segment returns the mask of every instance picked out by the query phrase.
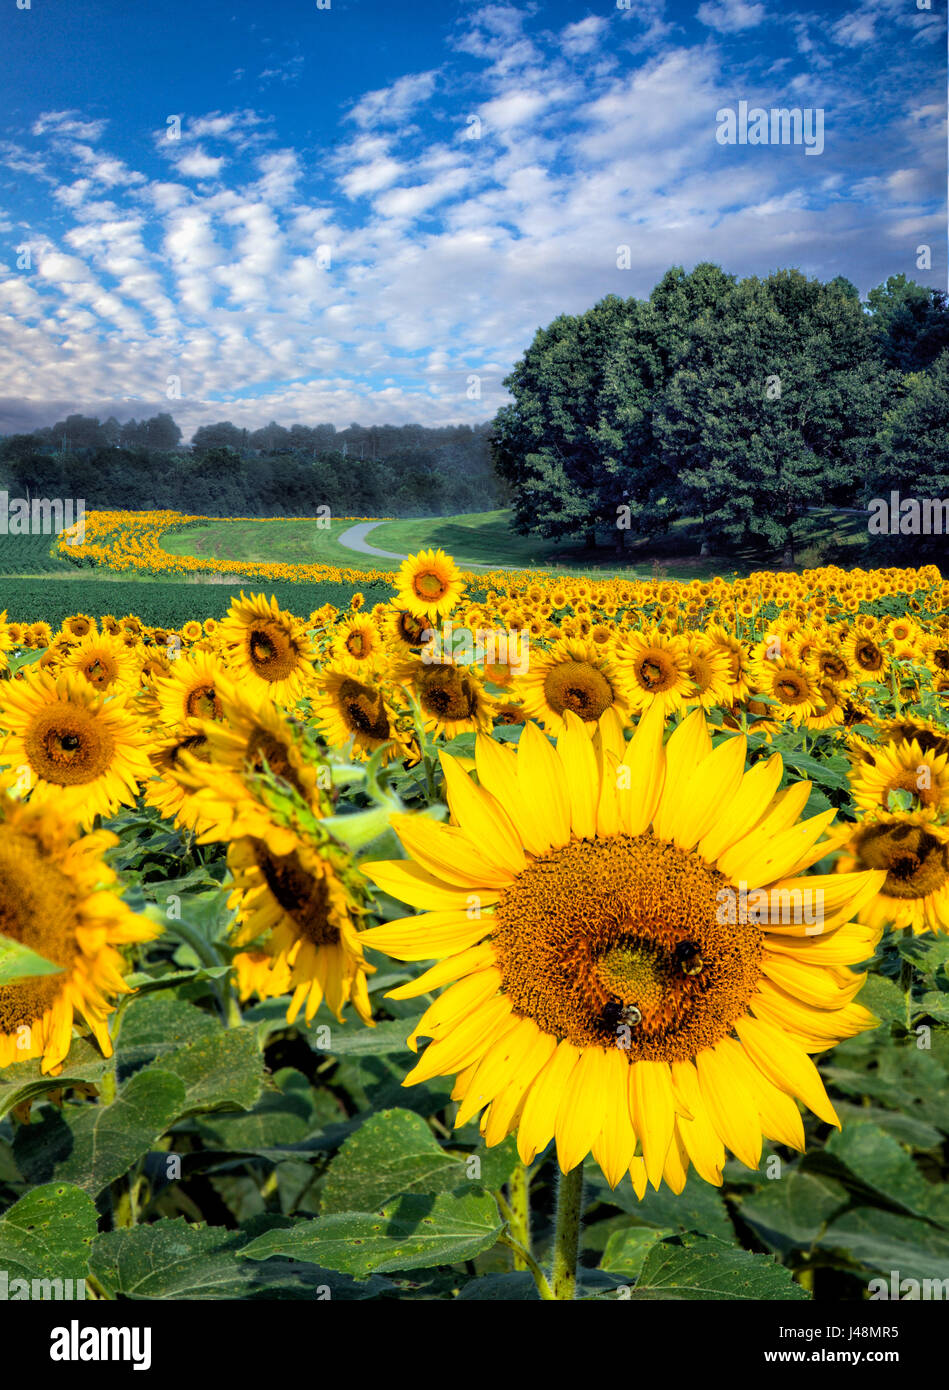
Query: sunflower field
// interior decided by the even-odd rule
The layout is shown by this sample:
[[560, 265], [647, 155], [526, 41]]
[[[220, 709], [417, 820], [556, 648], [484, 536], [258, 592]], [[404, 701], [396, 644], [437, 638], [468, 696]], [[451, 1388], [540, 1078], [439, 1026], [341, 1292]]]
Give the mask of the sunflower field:
[[[869, 1301], [927, 1294], [949, 1270], [949, 1029], [949, 587], [936, 568], [774, 573], [690, 583], [463, 573], [443, 551], [423, 551], [346, 602], [291, 612], [255, 566], [219, 613], [157, 626], [150, 614], [2, 615], [0, 645], [0, 1263], [10, 1280], [82, 1280], [86, 1299], [669, 1300]], [[123, 548], [129, 568], [154, 569], [161, 522], [146, 516]], [[108, 513], [74, 561], [114, 564], [120, 521]]]

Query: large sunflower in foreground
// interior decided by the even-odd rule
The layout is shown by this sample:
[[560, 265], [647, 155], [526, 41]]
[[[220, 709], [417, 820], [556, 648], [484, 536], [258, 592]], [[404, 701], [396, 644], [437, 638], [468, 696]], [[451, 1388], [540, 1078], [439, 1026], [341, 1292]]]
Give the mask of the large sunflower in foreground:
[[9, 733], [0, 750], [0, 760], [9, 767], [26, 769], [35, 804], [54, 803], [59, 811], [88, 826], [97, 814], [110, 815], [121, 805], [134, 805], [139, 784], [152, 776], [147, 738], [122, 697], [104, 698], [82, 676], [39, 674], [3, 685], [0, 697], [0, 729]]
[[240, 600], [233, 600], [226, 616], [217, 631], [226, 650], [230, 674], [251, 696], [265, 696], [281, 704], [292, 705], [303, 693], [314, 671], [313, 661], [315, 650], [303, 621], [280, 609], [275, 596], [268, 602], [262, 594], [245, 597], [242, 591]]
[[76, 1015], [86, 1022], [106, 1056], [112, 1055], [108, 1021], [116, 996], [130, 992], [122, 977], [123, 963], [118, 947], [152, 939], [161, 929], [132, 913], [115, 891], [116, 875], [103, 861], [103, 852], [118, 843], [116, 835], [102, 831], [77, 837], [71, 825], [52, 809], [19, 802], [0, 792], [0, 935], [21, 943], [61, 968], [58, 973], [26, 978], [0, 986], [0, 1067], [31, 1058], [42, 1058], [43, 1073], [58, 1072], [69, 1051]]
[[850, 919], [879, 888], [882, 873], [801, 876], [839, 842], [823, 839], [834, 811], [798, 823], [811, 788], [804, 782], [776, 794], [783, 769], [778, 755], [745, 771], [745, 739], [730, 736], [715, 748], [700, 710], [681, 722], [663, 749], [661, 704], [655, 701], [626, 745], [608, 720], [593, 741], [573, 714], [555, 750], [535, 725], [526, 725], [516, 754], [483, 736], [476, 743], [477, 786], [448, 754], [441, 758], [454, 825], [439, 825], [424, 817], [395, 816], [392, 823], [414, 862], [392, 861], [363, 866], [380, 889], [426, 912], [368, 930], [362, 941], [401, 960], [437, 960], [438, 964], [393, 995], [402, 999], [448, 985], [409, 1036], [434, 1039], [404, 1085], [455, 1072], [460, 1124], [484, 1109], [481, 1127], [490, 1146], [516, 1128], [520, 1155], [528, 1163], [555, 1137], [560, 1167], [568, 1172], [591, 1150], [612, 1186], [629, 1170], [641, 1195], [646, 1181], [682, 1190], [690, 1163], [708, 1182], [720, 1183], [726, 1147], [751, 1168], [759, 1163], [763, 1136], [802, 1150], [805, 1138], [795, 1096], [828, 1123], [839, 1123], [808, 1052], [819, 1052], [875, 1022], [853, 999], [865, 977], [847, 968], [873, 954], [874, 932]]
[[398, 603], [414, 617], [433, 621], [450, 612], [464, 592], [464, 579], [453, 558], [442, 550], [429, 549], [407, 557], [399, 570], [396, 581]]

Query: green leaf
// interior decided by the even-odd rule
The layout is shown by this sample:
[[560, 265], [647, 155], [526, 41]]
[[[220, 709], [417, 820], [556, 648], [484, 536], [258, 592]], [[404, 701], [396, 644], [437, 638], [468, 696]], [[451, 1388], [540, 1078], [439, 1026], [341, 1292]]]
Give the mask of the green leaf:
[[611, 1232], [600, 1263], [600, 1270], [606, 1273], [618, 1273], [637, 1277], [641, 1272], [645, 1258], [651, 1247], [664, 1238], [675, 1235], [674, 1231], [651, 1227], [634, 1227]]
[[796, 1247], [809, 1248], [832, 1216], [848, 1203], [846, 1188], [832, 1179], [792, 1169], [785, 1177], [764, 1183], [741, 1202], [741, 1218], [755, 1228], [765, 1244], [783, 1254]]
[[658, 1192], [649, 1187], [642, 1200], [638, 1199], [628, 1176], [623, 1178], [615, 1190], [611, 1190], [602, 1174], [597, 1170], [584, 1182], [587, 1195], [619, 1208], [635, 1217], [639, 1224], [682, 1232], [693, 1231], [716, 1237], [727, 1242], [735, 1242], [735, 1232], [720, 1191], [705, 1183], [689, 1183], [681, 1194], [675, 1195], [664, 1186]]
[[375, 1210], [385, 1206], [400, 1194], [441, 1192], [465, 1182], [465, 1155], [449, 1154], [440, 1145], [423, 1119], [408, 1110], [388, 1110], [369, 1117], [354, 1135], [347, 1139], [330, 1165], [323, 1192], [322, 1211], [328, 1213]]
[[268, 1259], [275, 1254], [312, 1262], [358, 1276], [463, 1262], [494, 1246], [503, 1228], [495, 1200], [487, 1194], [472, 1193], [468, 1195], [404, 1196], [376, 1213], [340, 1213], [297, 1223], [284, 1231], [274, 1231], [253, 1241], [242, 1253], [249, 1259]]
[[256, 1231], [279, 1217], [253, 1220], [246, 1230], [234, 1231], [202, 1225], [190, 1225], [182, 1219], [164, 1219], [148, 1225], [112, 1231], [99, 1236], [92, 1252], [90, 1270], [109, 1297], [136, 1300], [193, 1300], [279, 1298], [318, 1299], [360, 1299], [378, 1296], [390, 1286], [387, 1280], [375, 1279], [360, 1284], [310, 1264], [295, 1264], [279, 1258], [261, 1266], [240, 1259]]
[[902, 992], [897, 984], [882, 975], [870, 974], [860, 992], [859, 1001], [862, 1006], [868, 1009], [883, 1022], [903, 1022], [905, 1018], [905, 1004]]
[[0, 987], [16, 980], [58, 973], [62, 972], [62, 967], [46, 959], [19, 942], [0, 935]]
[[838, 1159], [859, 1182], [892, 1202], [918, 1215], [923, 1214], [933, 1189], [923, 1176], [910, 1155], [893, 1136], [874, 1124], [858, 1124], [832, 1134], [826, 1145], [826, 1152]]
[[225, 1029], [219, 1027], [213, 1035], [199, 1038], [186, 1046], [163, 1056], [155, 1066], [178, 1077], [185, 1086], [184, 1107], [177, 1116], [226, 1109], [251, 1110], [260, 1098], [264, 1083], [264, 1066], [255, 1029], [246, 1027]]
[[[308, 1031], [311, 1045], [333, 1056], [345, 1057], [379, 1055], [401, 1051], [410, 1057], [415, 1057], [407, 1046], [406, 1041], [412, 1026], [401, 1020], [387, 1020], [372, 1028], [367, 1028], [361, 1025], [351, 1028], [336, 1024], [311, 1024]], [[325, 1039], [322, 1029], [329, 1029], [329, 1039]]]
[[30, 1182], [70, 1181], [94, 1196], [125, 1172], [150, 1149], [176, 1118], [185, 1102], [185, 1088], [181, 1080], [170, 1073], [149, 1069], [130, 1078], [111, 1105], [65, 1106], [62, 1112], [47, 1113], [41, 1121], [19, 1129], [14, 1144], [16, 1163]]
[[923, 1221], [874, 1208], [861, 1207], [845, 1213], [832, 1223], [816, 1243], [822, 1248], [834, 1251], [871, 1270], [878, 1270], [888, 1275], [891, 1270], [897, 1270], [902, 1277], [944, 1279], [949, 1269], [949, 1235]]
[[140, 995], [132, 1000], [121, 1013], [115, 1045], [119, 1075], [123, 1077], [161, 1056], [178, 1051], [184, 1044], [219, 1035], [222, 1026], [215, 1016], [184, 1001], [169, 992]]
[[0, 1119], [16, 1106], [30, 1100], [36, 1100], [46, 1092], [67, 1089], [71, 1086], [96, 1083], [113, 1069], [114, 1060], [104, 1058], [98, 1048], [83, 1039], [74, 1039], [61, 1076], [42, 1075], [40, 1059], [16, 1063], [0, 1071]]
[[805, 1300], [809, 1295], [792, 1279], [789, 1270], [768, 1256], [737, 1250], [716, 1239], [686, 1234], [648, 1249], [637, 1284], [628, 1293], [633, 1300]]
[[97, 1212], [91, 1197], [77, 1187], [61, 1183], [53, 1183], [37, 1187], [22, 1197], [0, 1217], [0, 1270], [6, 1271], [10, 1279], [79, 1279], [86, 1277], [91, 1245], [97, 1233]]

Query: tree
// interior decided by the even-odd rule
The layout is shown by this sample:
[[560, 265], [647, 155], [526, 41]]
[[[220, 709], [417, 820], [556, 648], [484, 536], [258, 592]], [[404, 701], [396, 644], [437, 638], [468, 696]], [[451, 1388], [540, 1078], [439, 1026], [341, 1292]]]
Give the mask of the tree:
[[208, 452], [214, 450], [231, 449], [240, 454], [245, 446], [246, 430], [237, 427], [227, 420], [215, 424], [198, 427], [192, 438], [192, 449], [196, 452]]
[[942, 291], [920, 285], [900, 273], [868, 292], [867, 307], [882, 355], [887, 364], [904, 372], [915, 372], [929, 367], [941, 353], [949, 348], [949, 299]]

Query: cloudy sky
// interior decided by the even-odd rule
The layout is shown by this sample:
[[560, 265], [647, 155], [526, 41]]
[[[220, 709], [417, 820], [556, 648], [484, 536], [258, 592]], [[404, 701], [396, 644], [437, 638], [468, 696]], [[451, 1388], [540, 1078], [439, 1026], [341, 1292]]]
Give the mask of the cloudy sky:
[[[824, 279], [846, 274], [862, 291], [901, 271], [924, 283], [946, 287], [946, 0], [827, 0], [802, 8], [783, 0], [542, 0], [519, 4], [432, 0], [251, 0], [53, 3], [49, 0], [7, 0], [0, 15], [0, 49], [6, 56], [0, 122], [0, 434], [48, 423], [73, 410], [127, 418], [169, 409], [185, 430], [224, 417], [241, 424], [471, 422], [489, 418], [506, 397], [501, 381], [537, 329], [562, 312], [580, 312], [608, 293], [645, 296], [669, 265], [712, 260], [740, 276], [792, 265]], [[824, 111], [824, 152], [810, 157], [802, 145], [722, 145], [716, 115], [741, 103]], [[917, 269], [918, 246], [932, 246], [932, 269]]]

